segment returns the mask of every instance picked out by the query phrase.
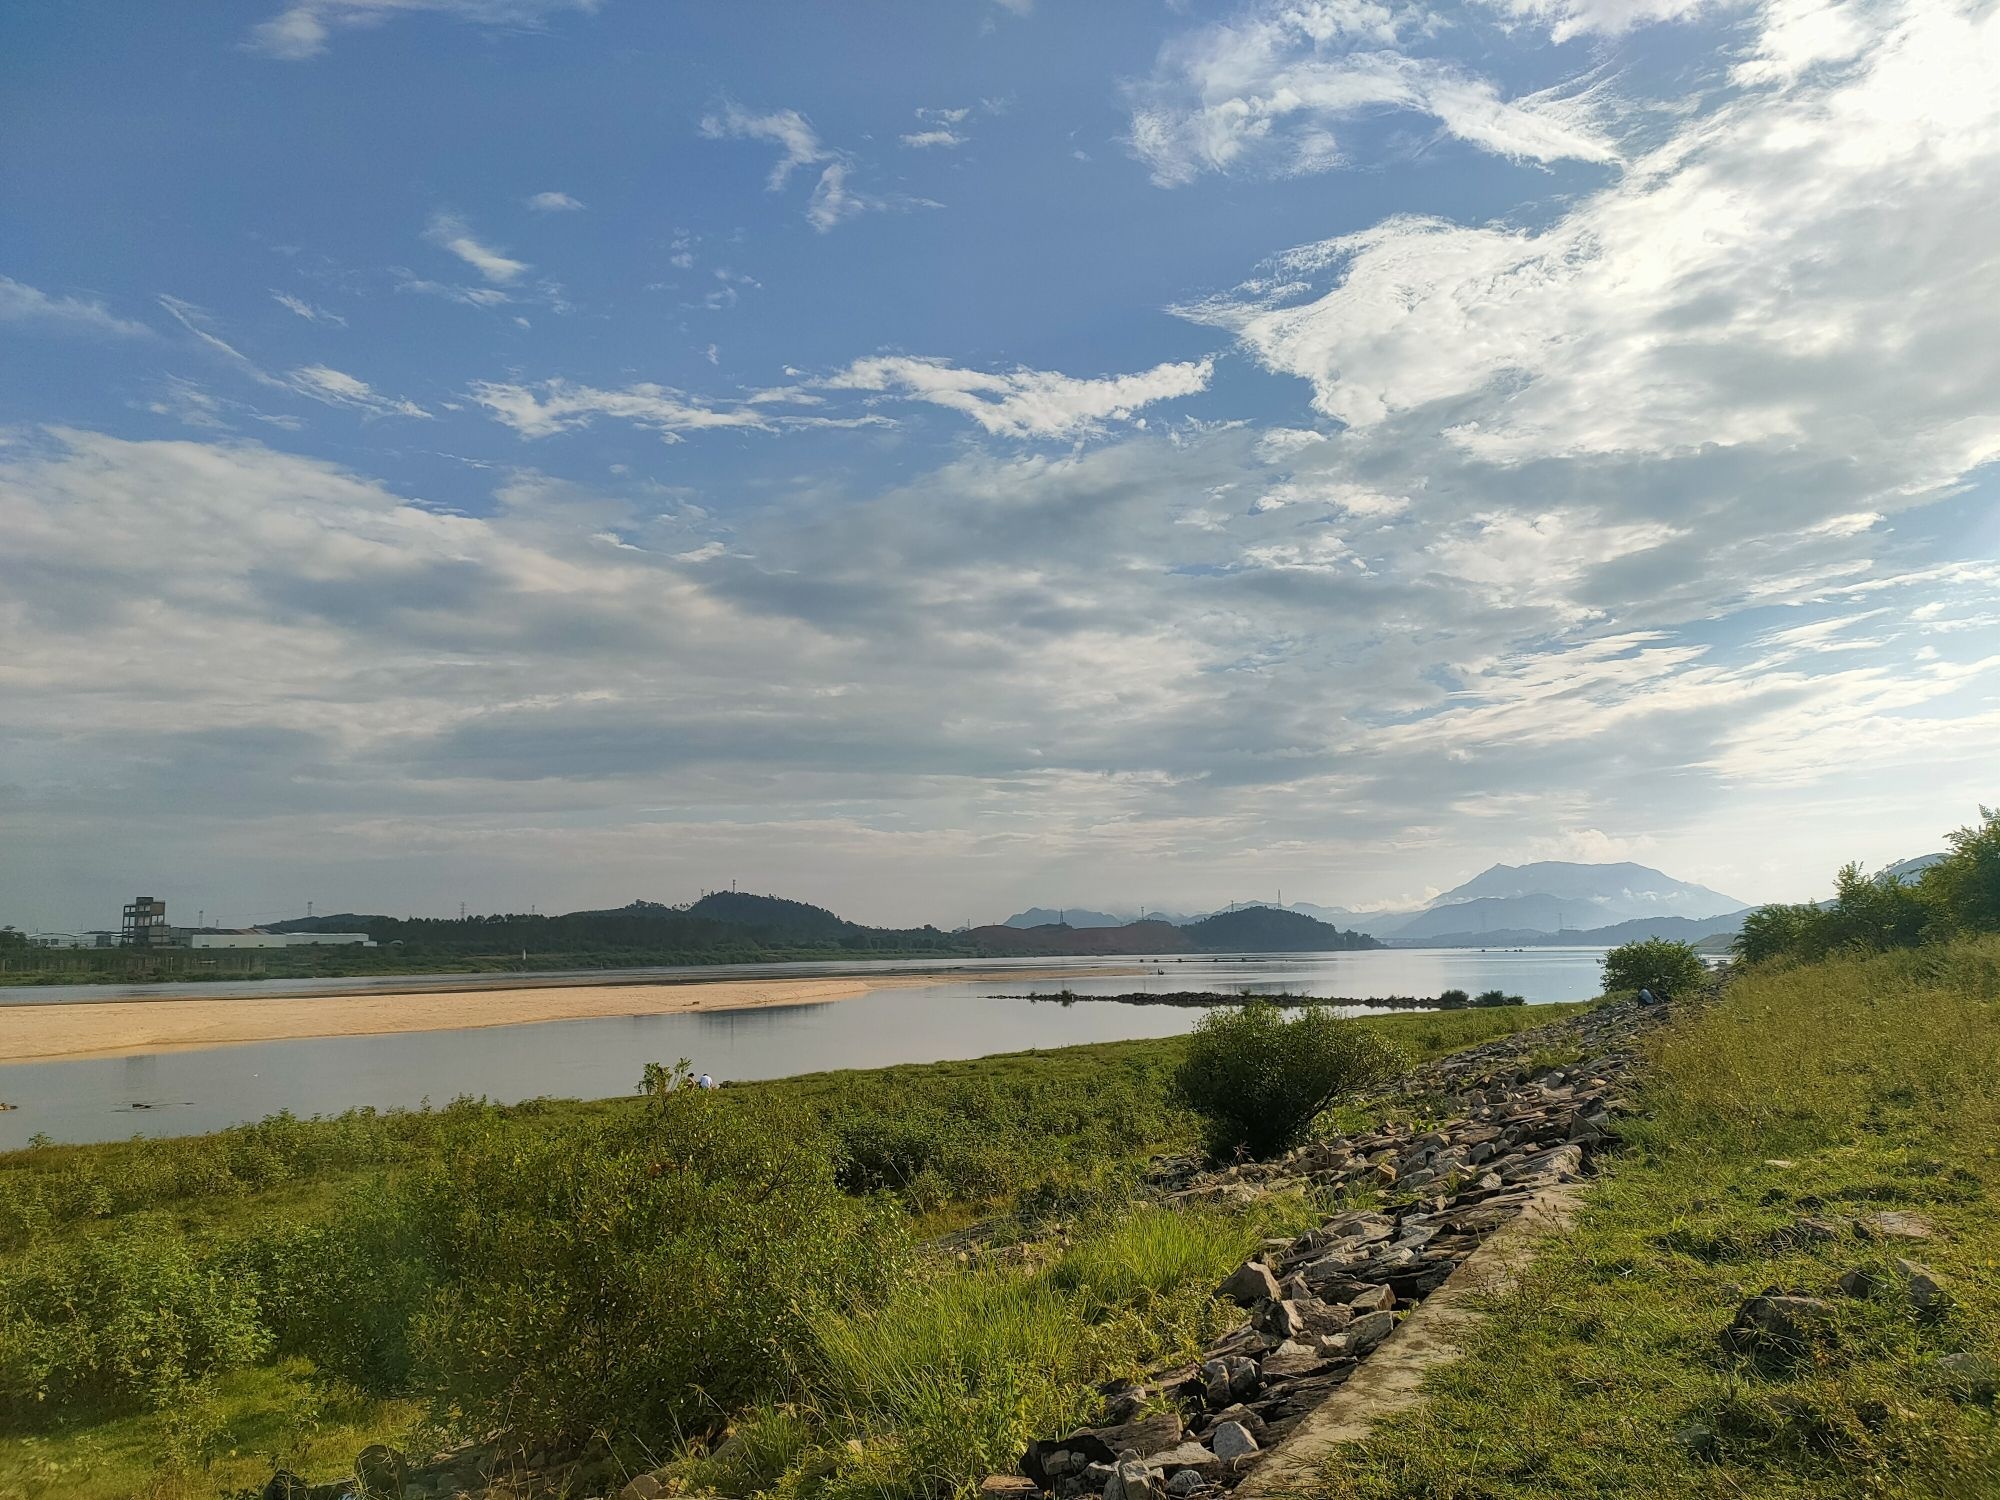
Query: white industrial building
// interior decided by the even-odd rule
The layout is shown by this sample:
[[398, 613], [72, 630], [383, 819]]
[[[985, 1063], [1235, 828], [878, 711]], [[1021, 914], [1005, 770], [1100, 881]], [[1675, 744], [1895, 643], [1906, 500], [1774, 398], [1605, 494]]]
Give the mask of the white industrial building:
[[313, 946], [376, 946], [366, 933], [340, 932], [269, 932], [253, 929], [225, 932], [197, 932], [190, 935], [190, 946], [197, 949], [208, 948], [251, 949]]

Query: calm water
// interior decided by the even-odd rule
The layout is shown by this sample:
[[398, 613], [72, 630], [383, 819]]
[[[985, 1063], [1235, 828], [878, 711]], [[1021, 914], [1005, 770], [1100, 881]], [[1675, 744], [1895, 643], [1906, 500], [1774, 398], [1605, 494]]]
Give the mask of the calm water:
[[[334, 1113], [353, 1106], [408, 1107], [473, 1094], [508, 1102], [534, 1097], [603, 1097], [632, 1091], [646, 1062], [685, 1058], [721, 1079], [750, 1079], [1174, 1034], [1193, 1026], [1198, 1010], [1102, 1003], [1062, 1007], [1002, 996], [1063, 988], [1098, 994], [1202, 988], [1248, 993], [1291, 992], [1341, 999], [1501, 988], [1535, 1002], [1578, 1000], [1596, 995], [1602, 948], [1523, 951], [1423, 950], [1191, 959], [1022, 961], [1006, 975], [888, 990], [847, 1001], [724, 1012], [608, 1018], [387, 1036], [307, 1039], [112, 1059], [0, 1065], [0, 1097], [19, 1107], [0, 1116], [0, 1149], [18, 1148], [35, 1132], [69, 1142], [197, 1133], [287, 1110], [300, 1115]], [[1147, 973], [1040, 980], [1038, 973], [1139, 966]], [[53, 987], [62, 1002], [108, 997], [113, 987]], [[295, 982], [229, 987], [231, 996], [301, 992]], [[894, 970], [896, 964], [804, 965], [814, 973]]]

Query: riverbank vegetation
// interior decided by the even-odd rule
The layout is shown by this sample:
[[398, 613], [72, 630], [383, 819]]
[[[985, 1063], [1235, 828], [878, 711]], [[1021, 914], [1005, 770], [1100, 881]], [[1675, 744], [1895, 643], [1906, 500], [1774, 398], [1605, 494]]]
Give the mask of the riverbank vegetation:
[[[975, 1480], [1032, 1433], [1062, 1426], [1106, 1379], [1211, 1336], [1208, 1286], [1262, 1236], [1296, 1228], [1308, 1206], [1280, 1197], [1238, 1214], [1144, 1209], [1140, 1190], [1150, 1157], [1194, 1150], [1202, 1131], [1173, 1088], [1187, 1041], [1166, 1039], [696, 1090], [664, 1087], [628, 1100], [490, 1105], [266, 1123], [188, 1140], [38, 1148], [0, 1158], [0, 1493], [88, 1500], [202, 1495], [261, 1482], [280, 1464], [317, 1478], [346, 1473], [360, 1444], [383, 1438], [417, 1450], [505, 1425], [523, 1451], [583, 1449], [609, 1474], [678, 1459], [695, 1484], [743, 1494], [781, 1474], [819, 1494], [931, 1495]], [[1418, 1061], [1573, 1011], [1544, 1005], [1349, 1022]]]
[[[1308, 1500], [1516, 1500], [1585, 1494], [1616, 1500], [1677, 1496], [1772, 1500], [1920, 1497], [1967, 1500], [2000, 1494], [2000, 1432], [1992, 1392], [2000, 1364], [2000, 950], [1990, 933], [1871, 954], [1868, 942], [1808, 964], [1782, 954], [1736, 977], [1716, 1003], [1683, 1010], [1655, 1041], [1639, 1115], [1621, 1125], [1626, 1147], [1590, 1194], [1575, 1233], [1554, 1241], [1474, 1335], [1468, 1358], [1429, 1377], [1427, 1405], [1385, 1424], [1326, 1466]], [[1745, 1299], [1770, 1287], [1815, 1300], [1811, 1322], [1790, 1346], [1738, 1353], [1722, 1337]]]

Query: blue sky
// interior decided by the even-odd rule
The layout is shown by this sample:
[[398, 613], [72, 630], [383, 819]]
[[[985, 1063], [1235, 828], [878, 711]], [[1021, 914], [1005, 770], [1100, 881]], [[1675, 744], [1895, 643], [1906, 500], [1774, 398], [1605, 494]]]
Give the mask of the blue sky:
[[275, 0], [200, 12], [99, 4], [13, 11], [0, 30], [0, 695], [0, 921], [91, 924], [133, 888], [245, 921], [302, 904], [415, 911], [683, 898], [732, 878], [882, 921], [986, 919], [1029, 902], [1196, 906], [1270, 892], [1347, 905], [1420, 899], [1499, 858], [1635, 858], [1751, 899], [1816, 892], [1836, 862], [1920, 853], [1992, 795], [2000, 621], [1992, 460], [2000, 453], [2000, 37], [1993, 14], [1933, 1], [1484, 0], [1426, 11], [1358, 0], [1228, 5], [651, 6], [628, 0]]

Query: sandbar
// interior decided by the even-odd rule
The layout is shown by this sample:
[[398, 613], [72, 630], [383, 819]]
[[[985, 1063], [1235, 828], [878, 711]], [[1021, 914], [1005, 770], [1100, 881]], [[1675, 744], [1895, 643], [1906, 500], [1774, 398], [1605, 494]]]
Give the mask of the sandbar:
[[[751, 978], [682, 983], [541, 983], [512, 987], [488, 984], [460, 988], [279, 998], [241, 997], [169, 998], [0, 1006], [0, 1064], [128, 1056], [268, 1041], [454, 1030], [572, 1020], [838, 1002], [881, 989], [999, 977], [962, 970], [938, 973], [799, 978]], [[1037, 981], [1071, 976], [1038, 971]], [[1117, 971], [1093, 969], [1094, 977]]]

